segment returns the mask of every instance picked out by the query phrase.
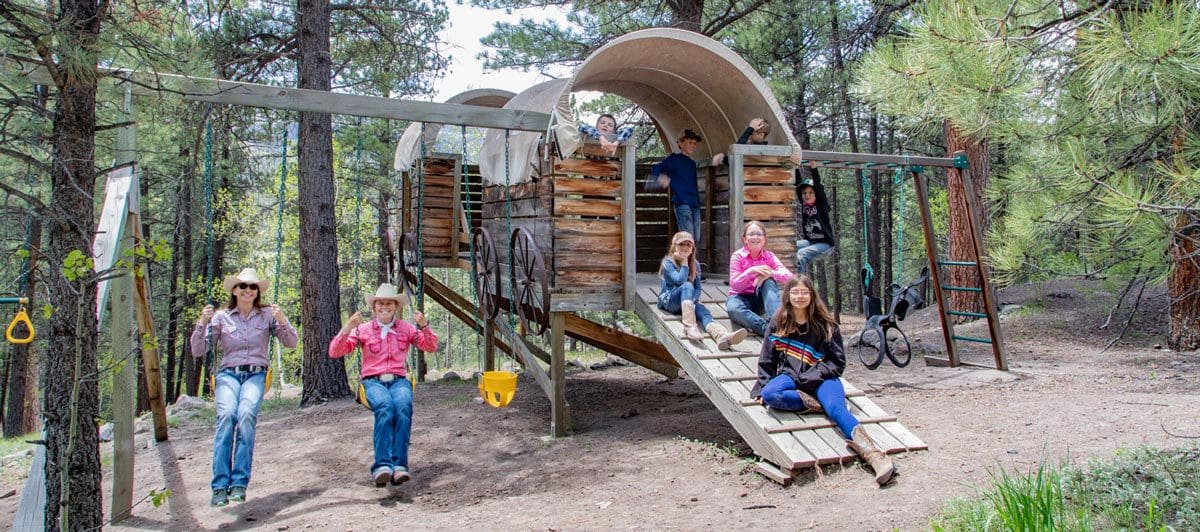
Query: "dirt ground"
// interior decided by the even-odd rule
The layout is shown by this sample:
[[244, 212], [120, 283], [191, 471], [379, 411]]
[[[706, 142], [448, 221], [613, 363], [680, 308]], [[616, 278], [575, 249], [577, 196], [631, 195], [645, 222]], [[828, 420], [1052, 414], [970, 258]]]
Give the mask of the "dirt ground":
[[[1200, 354], [1154, 349], [1162, 340], [1162, 295], [1151, 294], [1122, 344], [1101, 354], [1106, 332], [1099, 330], [1113, 297], [1094, 285], [1059, 285], [1009, 290], [1000, 294], [1001, 302], [1025, 305], [1003, 320], [1012, 373], [988, 369], [928, 367], [919, 360], [903, 370], [885, 364], [875, 371], [865, 370], [853, 349], [845, 376], [929, 445], [928, 451], [895, 455], [900, 474], [894, 483], [880, 490], [859, 463], [810, 471], [785, 488], [752, 472], [753, 458], [738, 435], [689, 379], [669, 381], [638, 367], [618, 367], [569, 373], [567, 392], [575, 429], [569, 438], [549, 440], [549, 404], [534, 382], [522, 380], [516, 401], [504, 410], [477, 404], [472, 382], [443, 382], [418, 386], [410, 461], [415, 480], [400, 487], [374, 488], [367, 473], [371, 458], [371, 413], [349, 400], [260, 418], [253, 475], [247, 502], [218, 509], [208, 507], [212, 428], [197, 423], [172, 429], [170, 443], [138, 446], [135, 494], [168, 487], [173, 493], [160, 509], [143, 502], [115, 529], [228, 530], [369, 530], [387, 526], [413, 526], [424, 529], [683, 529], [742, 526], [852, 530], [923, 529], [945, 501], [985, 485], [996, 468], [1027, 470], [1046, 459], [1075, 461], [1108, 456], [1118, 448], [1145, 445], [1164, 447], [1196, 445], [1185, 436], [1200, 436]], [[936, 350], [940, 335], [933, 313], [926, 309], [905, 324], [927, 349]], [[13, 515], [18, 496], [0, 500], [0, 512]], [[964, 359], [987, 364], [991, 354], [978, 350]], [[959, 332], [984, 334], [979, 325], [968, 325]], [[848, 317], [843, 326], [849, 336], [856, 328]], [[0, 492], [22, 487], [7, 481]]]

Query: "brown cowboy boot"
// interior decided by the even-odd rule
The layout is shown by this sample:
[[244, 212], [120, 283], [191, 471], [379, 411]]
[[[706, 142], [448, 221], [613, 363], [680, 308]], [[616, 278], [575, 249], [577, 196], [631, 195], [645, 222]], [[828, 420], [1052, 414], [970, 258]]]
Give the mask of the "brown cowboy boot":
[[732, 346], [744, 340], [747, 335], [746, 329], [739, 329], [731, 333], [721, 325], [715, 322], [711, 322], [707, 328], [706, 331], [717, 344], [720, 350], [731, 350]]
[[880, 486], [887, 484], [893, 477], [895, 473], [895, 467], [892, 461], [885, 452], [880, 449], [867, 433], [860, 423], [852, 432], [852, 438], [847, 441], [847, 446], [867, 462], [870, 467], [874, 470], [876, 483]]
[[800, 413], [807, 414], [823, 413], [824, 411], [822, 406], [818, 400], [813, 396], [800, 390], [799, 394], [806, 409]]

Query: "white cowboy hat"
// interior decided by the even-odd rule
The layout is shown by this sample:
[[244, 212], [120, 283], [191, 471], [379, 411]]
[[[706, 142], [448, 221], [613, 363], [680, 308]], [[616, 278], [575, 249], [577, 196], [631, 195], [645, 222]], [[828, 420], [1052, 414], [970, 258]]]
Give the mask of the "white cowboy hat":
[[260, 279], [254, 268], [246, 268], [236, 275], [229, 275], [224, 278], [223, 285], [226, 292], [231, 293], [235, 285], [242, 283], [251, 284], [256, 284], [260, 295], [265, 293], [270, 285], [268, 279]]
[[398, 293], [395, 287], [389, 283], [383, 283], [377, 289], [374, 295], [367, 296], [366, 301], [368, 308], [373, 308], [374, 301], [381, 300], [391, 300], [395, 301], [398, 307], [403, 307], [407, 304], [408, 300], [407, 296], [402, 293]]

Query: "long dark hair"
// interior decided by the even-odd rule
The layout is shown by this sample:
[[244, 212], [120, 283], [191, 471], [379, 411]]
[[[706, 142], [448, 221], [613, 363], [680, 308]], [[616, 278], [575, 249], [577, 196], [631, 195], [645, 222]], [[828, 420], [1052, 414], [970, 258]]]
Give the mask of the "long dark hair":
[[780, 294], [782, 301], [779, 309], [771, 321], [773, 334], [780, 336], [786, 336], [800, 330], [800, 326], [793, 315], [790, 294], [792, 288], [802, 285], [808, 289], [811, 294], [810, 303], [806, 309], [807, 323], [822, 332], [822, 340], [829, 340], [832, 336], [836, 325], [830, 312], [816, 290], [812, 278], [805, 274], [799, 274], [791, 277], [785, 284]]

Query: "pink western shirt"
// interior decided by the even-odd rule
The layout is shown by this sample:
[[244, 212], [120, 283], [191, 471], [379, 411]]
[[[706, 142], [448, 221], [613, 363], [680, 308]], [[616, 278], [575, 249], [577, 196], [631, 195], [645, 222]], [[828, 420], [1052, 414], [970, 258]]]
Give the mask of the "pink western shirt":
[[772, 252], [764, 248], [758, 257], [752, 257], [749, 250], [744, 246], [730, 256], [729, 277], [730, 295], [751, 294], [756, 291], [755, 281], [756, 275], [747, 271], [755, 266], [764, 265], [768, 266], [773, 272], [772, 278], [781, 286], [793, 275], [778, 259]]
[[432, 352], [437, 350], [437, 336], [428, 325], [422, 329], [417, 329], [414, 325], [399, 319], [394, 320], [390, 331], [386, 337], [382, 337], [382, 329], [377, 320], [373, 320], [358, 326], [348, 334], [339, 333], [331, 341], [328, 352], [331, 358], [340, 358], [353, 351], [355, 347], [362, 346], [362, 369], [359, 377], [364, 378], [384, 374], [406, 376], [405, 364], [410, 345], [415, 344], [423, 351]]
[[207, 328], [212, 327], [212, 338], [219, 346], [222, 353], [221, 368], [249, 365], [269, 366], [268, 340], [272, 332], [272, 323], [274, 324], [273, 333], [285, 347], [294, 348], [298, 342], [297, 332], [287, 320], [278, 322], [274, 321], [269, 307], [254, 308], [248, 315], [244, 315], [237, 309], [222, 309], [215, 312], [208, 326], [196, 325], [190, 339], [192, 353], [194, 357], [204, 356], [207, 351]]

